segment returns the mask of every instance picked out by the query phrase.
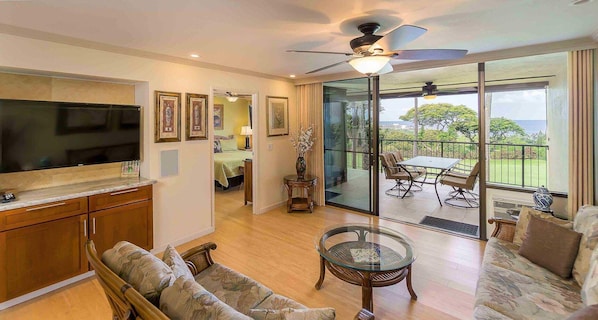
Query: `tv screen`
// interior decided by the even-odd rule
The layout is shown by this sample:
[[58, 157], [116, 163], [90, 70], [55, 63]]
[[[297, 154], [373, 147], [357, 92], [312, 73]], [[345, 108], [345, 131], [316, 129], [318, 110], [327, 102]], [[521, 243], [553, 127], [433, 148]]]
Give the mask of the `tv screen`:
[[0, 173], [85, 165], [136, 160], [140, 160], [141, 110], [138, 106], [53, 102], [0, 99]]

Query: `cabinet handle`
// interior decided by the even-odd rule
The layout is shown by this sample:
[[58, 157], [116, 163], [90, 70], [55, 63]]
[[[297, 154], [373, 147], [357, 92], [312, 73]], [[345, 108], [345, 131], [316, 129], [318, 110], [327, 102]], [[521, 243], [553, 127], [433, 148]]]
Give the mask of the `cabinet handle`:
[[84, 219], [83, 224], [84, 222], [84, 236], [87, 237], [87, 219]]
[[96, 233], [96, 220], [95, 216], [92, 220], [92, 229], [94, 236]]
[[134, 192], [138, 191], [139, 189], [137, 188], [133, 188], [135, 189], [130, 189], [116, 192], [112, 193], [110, 193], [110, 196], [113, 196], [123, 194]]
[[44, 206], [39, 207], [31, 208], [26, 209], [27, 212], [40, 210], [50, 208], [61, 206], [65, 205], [67, 203], [63, 202], [60, 202], [62, 203], [57, 203]]

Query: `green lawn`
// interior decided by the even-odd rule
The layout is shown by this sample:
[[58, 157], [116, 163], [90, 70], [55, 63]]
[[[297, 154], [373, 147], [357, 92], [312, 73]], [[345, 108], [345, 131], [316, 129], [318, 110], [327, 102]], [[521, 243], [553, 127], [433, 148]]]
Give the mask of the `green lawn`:
[[[490, 159], [488, 171], [489, 176], [488, 183], [497, 183], [510, 185], [521, 186], [523, 177], [525, 180], [525, 187], [538, 187], [542, 185], [547, 185], [547, 165], [546, 160], [528, 159], [525, 160], [525, 167], [522, 167], [522, 159], [506, 159], [498, 160]], [[361, 168], [363, 154], [359, 153], [356, 156], [356, 168], [359, 169]], [[353, 159], [352, 153], [347, 152], [347, 166], [352, 169]], [[470, 166], [475, 165], [475, 160], [469, 159], [463, 159], [460, 163]]]

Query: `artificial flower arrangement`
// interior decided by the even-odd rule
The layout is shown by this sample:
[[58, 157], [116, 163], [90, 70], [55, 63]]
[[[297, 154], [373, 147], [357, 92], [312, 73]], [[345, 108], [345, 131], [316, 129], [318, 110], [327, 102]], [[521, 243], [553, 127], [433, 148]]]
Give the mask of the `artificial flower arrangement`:
[[314, 130], [311, 125], [305, 129], [302, 127], [298, 133], [292, 136], [290, 140], [297, 153], [299, 157], [304, 157], [305, 153], [311, 150], [313, 146], [315, 139], [313, 135]]

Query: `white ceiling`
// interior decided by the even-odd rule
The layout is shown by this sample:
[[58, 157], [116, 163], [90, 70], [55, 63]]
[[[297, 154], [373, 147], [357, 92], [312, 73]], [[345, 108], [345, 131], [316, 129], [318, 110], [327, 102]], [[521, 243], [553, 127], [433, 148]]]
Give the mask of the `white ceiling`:
[[[428, 32], [403, 49], [438, 48], [468, 49], [471, 54], [517, 47], [593, 36], [598, 40], [598, 1], [591, 0], [584, 5], [572, 6], [569, 0], [324, 0], [101, 0], [0, 0], [0, 32], [39, 31], [75, 40], [79, 39], [122, 48], [142, 51], [283, 77], [296, 74], [299, 79], [308, 71], [346, 59], [337, 55], [286, 53], [286, 49], [337, 51], [350, 52], [349, 41], [361, 35], [355, 26], [364, 22], [379, 22], [383, 27], [377, 34], [382, 35], [399, 25], [410, 24], [426, 28]], [[347, 64], [322, 71], [319, 75], [352, 71], [351, 67]], [[200, 58], [190, 58], [191, 53], [199, 54]]]

